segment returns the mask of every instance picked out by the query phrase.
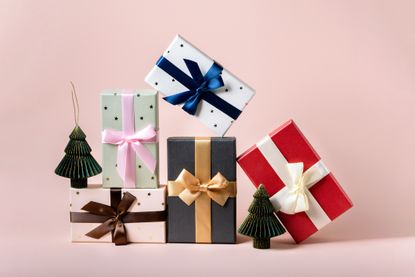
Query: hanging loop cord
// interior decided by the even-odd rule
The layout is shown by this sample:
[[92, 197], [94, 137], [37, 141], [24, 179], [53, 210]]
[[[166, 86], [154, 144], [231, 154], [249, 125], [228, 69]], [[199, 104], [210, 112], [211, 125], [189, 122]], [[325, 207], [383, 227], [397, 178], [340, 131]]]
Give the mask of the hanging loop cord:
[[73, 108], [74, 116], [74, 120], [76, 125], [78, 126], [79, 120], [79, 108], [78, 99], [75, 86], [74, 85], [72, 81], [70, 81], [71, 87], [72, 87], [71, 92]]

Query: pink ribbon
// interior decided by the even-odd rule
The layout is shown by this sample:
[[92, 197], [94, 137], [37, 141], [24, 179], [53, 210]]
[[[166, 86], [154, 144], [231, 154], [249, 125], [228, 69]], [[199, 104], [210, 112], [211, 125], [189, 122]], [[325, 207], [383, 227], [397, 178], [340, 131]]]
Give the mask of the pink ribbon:
[[153, 156], [149, 149], [143, 143], [153, 143], [157, 141], [157, 132], [151, 124], [135, 133], [134, 110], [134, 94], [122, 94], [122, 121], [123, 131], [118, 131], [110, 129], [104, 129], [102, 136], [102, 142], [104, 143], [116, 145], [118, 146], [117, 159], [117, 170], [124, 182], [124, 187], [129, 188], [135, 188], [135, 169], [136, 162], [135, 159], [135, 154], [139, 157], [147, 168], [153, 173], [155, 170], [157, 161]]

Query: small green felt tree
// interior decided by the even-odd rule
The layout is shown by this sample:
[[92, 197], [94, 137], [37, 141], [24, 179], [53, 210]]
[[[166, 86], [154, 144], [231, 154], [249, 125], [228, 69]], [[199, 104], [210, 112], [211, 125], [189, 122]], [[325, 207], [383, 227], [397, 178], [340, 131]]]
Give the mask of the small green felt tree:
[[266, 249], [270, 248], [270, 238], [280, 235], [285, 233], [285, 229], [279, 221], [274, 214], [274, 209], [269, 199], [269, 196], [263, 185], [261, 184], [253, 195], [254, 199], [250, 206], [248, 210], [249, 214], [242, 224], [238, 230], [239, 233], [253, 238], [253, 247], [260, 249]]
[[78, 188], [83, 188], [87, 187], [87, 178], [101, 173], [102, 169], [101, 167], [90, 153], [92, 150], [88, 144], [86, 140], [86, 135], [78, 125], [76, 125], [69, 137], [70, 139], [64, 151], [66, 154], [61, 161], [55, 170], [55, 172], [57, 175], [71, 179], [71, 187]]
[[71, 187], [78, 188], [87, 188], [87, 178], [98, 174], [102, 172], [102, 168], [93, 157], [90, 153], [92, 150], [86, 140], [86, 135], [78, 125], [79, 119], [79, 107], [74, 85], [71, 81], [72, 89], [72, 97], [74, 112], [75, 123], [76, 125], [69, 137], [70, 139], [64, 151], [66, 155], [63, 158], [55, 170], [55, 174], [71, 179]]

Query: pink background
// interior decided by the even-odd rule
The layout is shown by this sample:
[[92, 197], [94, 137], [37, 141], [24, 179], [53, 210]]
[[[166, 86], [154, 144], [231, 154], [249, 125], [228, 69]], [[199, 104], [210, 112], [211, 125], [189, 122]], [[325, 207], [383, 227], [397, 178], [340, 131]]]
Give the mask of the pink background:
[[[182, 276], [197, 274], [201, 276], [224, 276], [261, 274], [265, 276], [382, 276], [414, 276], [415, 220], [413, 158], [415, 154], [414, 106], [415, 96], [415, 22], [413, 1], [157, 1], [37, 1], [1, 0], [0, 5], [0, 80], [2, 100], [0, 110], [0, 175], [1, 179], [0, 276], [94, 276], [99, 273], [110, 276], [121, 270], [127, 276]], [[242, 237], [239, 245], [133, 245], [119, 248], [109, 244], [73, 244], [69, 243], [68, 181], [52, 174], [62, 156], [73, 122], [68, 80], [73, 80], [78, 87], [81, 109], [81, 123], [97, 160], [101, 161], [99, 91], [105, 88], [135, 88], [148, 87], [142, 80], [177, 32], [181, 34], [256, 89], [257, 95], [227, 134], [237, 137], [239, 154], [289, 118], [294, 119], [334, 173], [355, 204], [354, 208], [303, 244], [294, 245], [288, 235], [274, 239], [271, 251], [252, 250], [251, 242]], [[213, 135], [209, 130], [177, 108], [160, 101], [161, 146], [161, 178], [166, 179], [166, 138], [170, 136]], [[240, 169], [239, 173], [238, 222], [243, 221], [254, 189]]]

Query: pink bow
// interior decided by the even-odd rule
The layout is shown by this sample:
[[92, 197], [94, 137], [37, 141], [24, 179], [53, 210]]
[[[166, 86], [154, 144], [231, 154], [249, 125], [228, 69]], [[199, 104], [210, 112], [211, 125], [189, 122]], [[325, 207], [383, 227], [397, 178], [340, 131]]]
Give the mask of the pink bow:
[[102, 142], [104, 143], [116, 145], [118, 146], [117, 160], [117, 170], [120, 176], [123, 179], [125, 188], [135, 188], [135, 167], [136, 163], [135, 158], [135, 154], [139, 157], [147, 168], [154, 174], [157, 162], [148, 148], [143, 143], [153, 143], [157, 141], [157, 131], [150, 125], [134, 133], [134, 119], [133, 96], [132, 94], [122, 94], [123, 126], [123, 131], [119, 131], [110, 129], [105, 129], [102, 134]]

